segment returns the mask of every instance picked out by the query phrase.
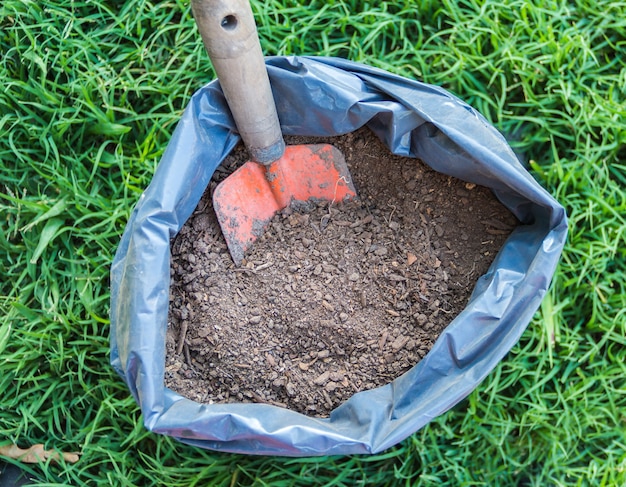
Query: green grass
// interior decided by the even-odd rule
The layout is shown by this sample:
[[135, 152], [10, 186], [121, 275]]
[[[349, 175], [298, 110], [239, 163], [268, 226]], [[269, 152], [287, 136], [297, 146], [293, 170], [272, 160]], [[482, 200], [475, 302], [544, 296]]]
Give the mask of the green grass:
[[253, 1], [266, 54], [336, 55], [445, 87], [478, 109], [510, 139], [514, 148], [529, 162], [532, 173], [567, 209], [571, 226], [569, 239], [549, 294], [518, 345], [469, 398], [393, 449], [371, 457], [288, 459], [219, 454], [191, 448], [145, 431], [136, 405], [109, 365], [109, 266], [131, 210], [149, 181], [191, 93], [214, 77], [190, 16], [188, 1], [57, 1], [5, 0], [0, 4], [0, 276], [0, 440], [83, 452], [79, 464], [28, 466], [38, 485], [397, 485], [626, 486], [626, 57], [626, 2], [489, 0], [368, 2], [355, 0]]

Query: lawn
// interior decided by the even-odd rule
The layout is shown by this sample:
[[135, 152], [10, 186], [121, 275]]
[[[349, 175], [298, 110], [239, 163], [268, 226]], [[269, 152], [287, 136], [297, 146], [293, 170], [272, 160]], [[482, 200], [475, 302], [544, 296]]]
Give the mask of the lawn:
[[478, 109], [506, 136], [536, 179], [568, 210], [570, 236], [549, 292], [519, 343], [467, 399], [394, 448], [374, 456], [296, 459], [240, 456], [196, 449], [148, 432], [127, 389], [109, 365], [109, 270], [129, 215], [152, 176], [192, 92], [215, 77], [193, 22], [188, 1], [3, 0], [0, 6], [0, 276], [0, 443], [45, 444], [47, 448], [81, 452], [80, 462], [24, 466], [38, 485], [355, 485], [626, 485], [626, 56], [626, 2], [493, 0], [368, 2], [353, 0], [253, 2], [263, 48], [266, 54], [330, 55], [351, 59], [445, 88]]

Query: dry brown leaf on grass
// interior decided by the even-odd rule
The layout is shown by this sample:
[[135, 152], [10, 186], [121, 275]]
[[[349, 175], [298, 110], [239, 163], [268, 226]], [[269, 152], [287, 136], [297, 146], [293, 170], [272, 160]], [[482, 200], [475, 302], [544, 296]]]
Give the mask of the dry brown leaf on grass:
[[25, 463], [38, 463], [47, 461], [49, 459], [56, 462], [62, 457], [66, 462], [75, 463], [78, 461], [79, 457], [78, 453], [60, 453], [53, 450], [45, 450], [43, 444], [36, 444], [27, 449], [22, 449], [12, 444], [0, 446], [0, 456], [4, 456], [13, 459], [19, 460]]

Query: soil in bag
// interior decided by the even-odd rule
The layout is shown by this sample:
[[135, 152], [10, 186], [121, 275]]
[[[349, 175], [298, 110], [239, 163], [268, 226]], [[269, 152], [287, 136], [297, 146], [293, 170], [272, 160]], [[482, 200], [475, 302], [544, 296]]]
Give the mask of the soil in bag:
[[254, 245], [240, 268], [233, 265], [210, 202], [213, 187], [248, 158], [244, 149], [238, 146], [219, 169], [196, 210], [172, 242], [170, 301], [165, 385], [185, 397], [202, 403], [265, 402], [322, 418], [356, 392], [387, 384], [420, 361], [443, 330], [465, 306], [478, 277], [484, 274], [518, 220], [485, 188], [437, 173], [416, 159], [394, 156], [367, 128], [339, 137], [315, 138], [287, 137], [289, 144], [329, 142], [345, 154], [360, 199], [342, 206], [327, 203], [282, 212]]

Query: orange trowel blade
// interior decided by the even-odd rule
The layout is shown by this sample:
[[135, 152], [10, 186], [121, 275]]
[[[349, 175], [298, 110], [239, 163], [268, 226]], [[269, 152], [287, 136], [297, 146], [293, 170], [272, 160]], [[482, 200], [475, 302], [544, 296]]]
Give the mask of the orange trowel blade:
[[216, 214], [231, 255], [236, 265], [240, 264], [246, 252], [257, 238], [262, 234], [274, 215], [293, 202], [324, 201], [339, 203], [356, 197], [356, 192], [344, 158], [339, 150], [328, 144], [288, 146], [281, 158], [266, 167], [254, 162], [247, 162], [217, 186], [213, 195], [213, 203]]

